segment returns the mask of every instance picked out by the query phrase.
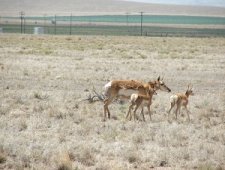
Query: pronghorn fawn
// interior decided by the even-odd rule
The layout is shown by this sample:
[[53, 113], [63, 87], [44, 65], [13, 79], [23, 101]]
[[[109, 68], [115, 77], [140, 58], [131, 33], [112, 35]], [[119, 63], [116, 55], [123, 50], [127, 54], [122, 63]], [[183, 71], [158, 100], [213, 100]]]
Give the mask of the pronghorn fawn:
[[108, 118], [110, 118], [110, 112], [108, 108], [108, 106], [112, 103], [115, 98], [119, 98], [124, 97], [122, 98], [129, 99], [131, 95], [131, 94], [136, 93], [144, 95], [146, 95], [146, 91], [150, 89], [148, 88], [153, 88], [150, 86], [154, 85], [154, 86], [157, 90], [161, 89], [160, 90], [169, 92], [171, 91], [165, 84], [159, 76], [158, 79], [154, 81], [146, 83], [134, 80], [114, 80], [109, 82], [104, 86], [105, 88], [105, 95], [106, 97], [104, 101], [104, 120], [106, 119], [106, 115], [108, 112]]
[[189, 114], [190, 112], [187, 108], [187, 107], [189, 100], [188, 100], [190, 95], [194, 95], [193, 91], [192, 90], [192, 86], [191, 88], [189, 84], [188, 86], [188, 88], [185, 93], [186, 94], [182, 93], [178, 93], [176, 94], [171, 96], [170, 99], [171, 106], [168, 112], [168, 116], [175, 105], [177, 106], [175, 112], [176, 120], [177, 118], [177, 114], [178, 110], [180, 115], [181, 106], [182, 108], [182, 105], [185, 109], [189, 120], [190, 122], [190, 118]]
[[152, 98], [155, 93], [156, 96], [157, 92], [156, 94], [156, 89], [152, 88], [150, 89], [149, 90], [146, 95], [144, 95], [136, 93], [132, 94], [130, 98], [130, 104], [128, 112], [126, 116], [127, 119], [129, 115], [131, 117], [129, 118], [131, 121], [132, 117], [131, 110], [132, 110], [134, 106], [136, 106], [133, 112], [134, 121], [135, 119], [136, 121], [136, 113], [137, 109], [141, 106], [142, 110], [141, 108], [141, 112], [143, 119], [144, 122], [145, 120], [144, 114], [143, 112], [144, 106], [147, 106], [148, 110], [148, 113], [150, 117], [150, 121], [151, 119], [150, 107], [152, 103]]

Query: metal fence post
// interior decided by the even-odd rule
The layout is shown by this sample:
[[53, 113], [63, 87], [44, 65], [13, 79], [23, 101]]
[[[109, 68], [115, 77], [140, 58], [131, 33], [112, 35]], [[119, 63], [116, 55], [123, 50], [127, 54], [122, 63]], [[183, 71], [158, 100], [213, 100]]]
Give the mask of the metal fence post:
[[23, 32], [23, 18], [24, 12], [22, 10], [20, 13], [21, 25], [21, 35]]
[[129, 18], [129, 13], [127, 11], [126, 16], [126, 20], [127, 32], [129, 36], [129, 27], [128, 26], [129, 20], [128, 16]]
[[72, 14], [71, 12], [70, 19], [70, 35], [72, 35]]
[[24, 35], [25, 33], [25, 29], [26, 25], [25, 18], [24, 16], [23, 23], [24, 23], [23, 26], [24, 24], [23, 30]]
[[46, 14], [44, 14], [44, 35], [46, 32]]
[[143, 33], [142, 29], [144, 28], [142, 28], [143, 26], [143, 12], [139, 12], [141, 13], [141, 37]]
[[55, 24], [54, 27], [54, 33], [56, 36], [56, 14], [55, 16], [55, 20], [54, 18], [55, 23], [53, 24]]

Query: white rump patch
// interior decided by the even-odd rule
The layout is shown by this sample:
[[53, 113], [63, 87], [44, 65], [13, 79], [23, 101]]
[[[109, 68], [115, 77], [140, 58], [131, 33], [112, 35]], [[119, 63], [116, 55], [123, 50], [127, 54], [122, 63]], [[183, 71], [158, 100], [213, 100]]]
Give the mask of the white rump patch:
[[104, 87], [106, 91], [110, 86], [111, 88], [112, 82], [112, 81], [108, 82]]
[[170, 102], [172, 103], [176, 103], [178, 99], [178, 96], [176, 95], [172, 95], [170, 98]]
[[139, 94], [133, 93], [130, 98], [130, 102], [133, 103], [135, 103], [136, 99], [137, 101], [138, 95]]
[[104, 88], [105, 92], [105, 96], [108, 96], [108, 92], [112, 84], [112, 81], [108, 82], [107, 84], [105, 84]]

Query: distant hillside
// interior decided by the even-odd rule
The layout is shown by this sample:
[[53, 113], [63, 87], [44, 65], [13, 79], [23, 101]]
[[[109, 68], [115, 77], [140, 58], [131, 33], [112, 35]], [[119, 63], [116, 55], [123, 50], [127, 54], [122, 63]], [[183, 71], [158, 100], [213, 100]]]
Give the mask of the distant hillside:
[[24, 11], [26, 15], [41, 15], [48, 14], [46, 15], [59, 14], [71, 14], [69, 13], [86, 15], [99, 14], [121, 13], [132, 12], [138, 12], [142, 11], [154, 14], [181, 15], [193, 15], [216, 16], [225, 16], [225, 8], [213, 7], [191, 6], [169, 5], [165, 5], [144, 3], [130, 2], [119, 0], [35, 0], [37, 1], [31, 0], [0, 0], [0, 15], [18, 15], [20, 11]]
[[179, 0], [168, 0], [170, 1], [166, 0], [124, 0], [126, 1], [143, 2], [149, 3], [166, 4], [171, 4], [182, 5], [186, 5], [203, 6], [210, 6], [221, 7], [225, 7], [225, 1], [223, 0], [181, 0], [183, 1]]

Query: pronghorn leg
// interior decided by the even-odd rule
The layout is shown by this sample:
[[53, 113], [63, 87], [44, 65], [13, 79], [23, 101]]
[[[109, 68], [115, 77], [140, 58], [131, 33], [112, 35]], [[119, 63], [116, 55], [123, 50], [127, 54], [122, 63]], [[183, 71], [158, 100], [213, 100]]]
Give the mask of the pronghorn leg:
[[106, 119], [107, 115], [106, 115], [108, 112], [108, 117], [110, 120], [110, 112], [108, 108], [108, 104], [109, 106], [113, 100], [113, 98], [108, 98], [104, 100], [104, 121]]
[[141, 112], [143, 119], [144, 122], [145, 120], [144, 111], [144, 107], [143, 106]]
[[[135, 122], [136, 120], [136, 110], [134, 110], [133, 114], [133, 118]], [[131, 119], [130, 118], [130, 120], [131, 120]]]
[[176, 115], [176, 121], [177, 119], [178, 110], [180, 113], [181, 105], [183, 103], [179, 102], [176, 104], [177, 106], [175, 113]]
[[150, 120], [152, 120], [151, 115], [150, 109], [150, 105], [147, 106], [149, 117], [150, 115]]
[[104, 102], [104, 121], [106, 118], [106, 114], [108, 105], [106, 105], [108, 99], [105, 99]]
[[137, 119], [136, 114], [137, 109], [139, 108], [140, 104], [136, 104], [136, 105], [135, 109], [133, 113], [134, 119], [135, 121]]
[[111, 115], [109, 110], [107, 106], [108, 117], [110, 120], [110, 115]]
[[132, 118], [132, 114], [130, 113], [129, 119], [131, 122]]
[[127, 112], [126, 119], [127, 119], [130, 114], [131, 116], [131, 110], [133, 109], [133, 105], [132, 103], [129, 107], [128, 114]]
[[178, 103], [177, 106], [175, 113], [176, 119], [177, 121], [177, 113], [180, 108], [180, 105]]
[[172, 102], [171, 105], [170, 110], [169, 108], [168, 114], [168, 116], [175, 105], [175, 102]]
[[187, 106], [185, 106], [185, 109], [187, 113], [188, 119], [190, 122], [190, 118], [189, 113], [191, 113], [187, 108]]
[[112, 102], [118, 93], [118, 90], [116, 89], [111, 88], [109, 89], [108, 90], [106, 94], [107, 97], [104, 101], [104, 120], [105, 120], [107, 116], [106, 115], [108, 112], [108, 117], [110, 120], [110, 112], [108, 107]]
[[171, 111], [175, 105], [175, 102], [171, 102], [171, 104], [170, 108], [168, 112], [168, 116], [167, 114], [168, 117], [167, 117], [169, 121], [169, 116]]

